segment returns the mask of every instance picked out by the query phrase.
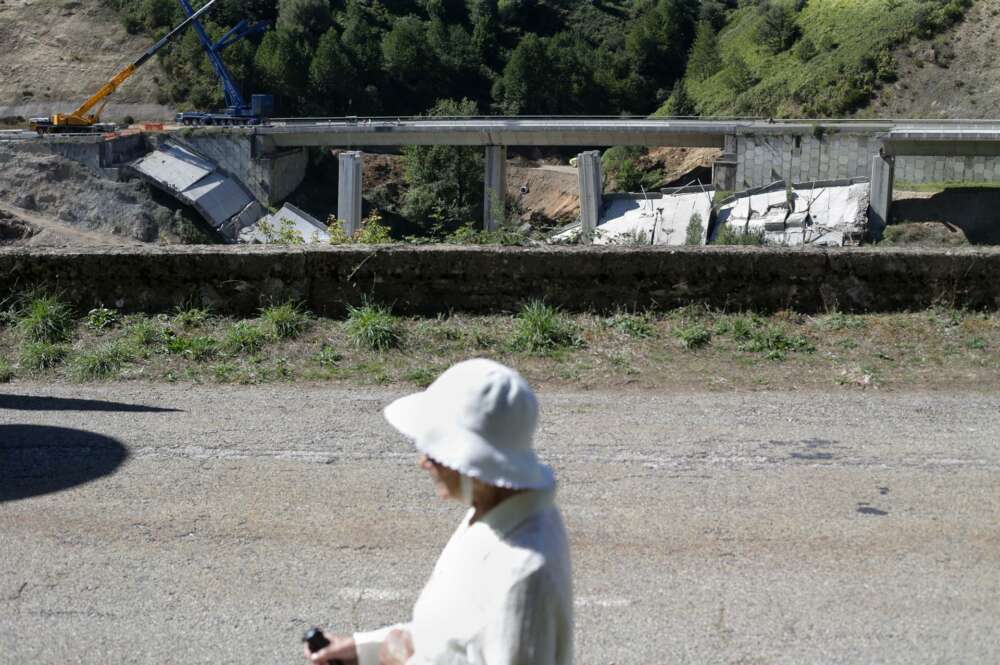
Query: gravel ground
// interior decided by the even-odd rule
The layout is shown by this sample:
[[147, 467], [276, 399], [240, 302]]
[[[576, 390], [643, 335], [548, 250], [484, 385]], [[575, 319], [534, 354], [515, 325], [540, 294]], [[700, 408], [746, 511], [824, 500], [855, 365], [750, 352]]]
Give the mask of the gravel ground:
[[[560, 500], [571, 534], [575, 569], [578, 663], [1000, 663], [1000, 395], [993, 393], [543, 392], [544, 424], [538, 444], [561, 478]], [[435, 499], [409, 448], [379, 419], [379, 408], [396, 395], [385, 390], [282, 386], [213, 388], [149, 384], [69, 386], [17, 383], [0, 387], [0, 652], [4, 663], [298, 663], [302, 628], [314, 622], [349, 631], [403, 619], [461, 511]]]

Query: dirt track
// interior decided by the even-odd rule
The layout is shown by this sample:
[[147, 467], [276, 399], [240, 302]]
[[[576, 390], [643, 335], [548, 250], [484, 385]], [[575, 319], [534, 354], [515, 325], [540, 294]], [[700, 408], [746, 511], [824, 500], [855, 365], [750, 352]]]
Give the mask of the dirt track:
[[[1000, 658], [1000, 474], [1000, 396], [994, 394], [656, 393], [543, 393], [542, 455], [557, 468], [574, 553], [579, 663], [996, 663]], [[414, 464], [412, 450], [383, 424], [377, 413], [395, 395], [381, 390], [283, 387], [239, 388], [130, 384], [78, 387], [19, 383], [0, 387], [0, 652], [9, 663], [299, 663], [298, 635], [307, 623], [319, 622], [350, 630], [403, 618], [460, 512], [439, 502]]]

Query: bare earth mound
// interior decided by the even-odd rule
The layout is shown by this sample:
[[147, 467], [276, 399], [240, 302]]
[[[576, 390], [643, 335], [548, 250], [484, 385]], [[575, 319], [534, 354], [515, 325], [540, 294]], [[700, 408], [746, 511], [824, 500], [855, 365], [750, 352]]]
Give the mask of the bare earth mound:
[[[113, 11], [97, 0], [4, 0], [0, 5], [0, 107], [0, 116], [29, 116], [71, 111], [95, 92], [117, 71], [143, 52], [151, 43], [148, 37], [128, 35]], [[117, 91], [105, 112], [105, 119], [115, 120], [127, 115], [146, 120], [167, 119], [171, 116], [169, 109], [157, 103], [158, 78], [165, 76], [156, 60], [146, 65]]]
[[[60, 223], [68, 229], [106, 234], [105, 243], [120, 243], [127, 240], [154, 241], [160, 237], [161, 230], [173, 226], [174, 210], [156, 202], [148, 188], [139, 181], [121, 182], [99, 177], [81, 164], [57, 155], [27, 153], [0, 146], [0, 203], [10, 212], [10, 206]], [[71, 233], [65, 238], [71, 242], [81, 237], [79, 233]], [[95, 244], [92, 240], [82, 244]]]
[[994, 118], [1000, 115], [1000, 58], [998, 30], [1000, 26], [1000, 0], [977, 0], [963, 21], [933, 40], [919, 41], [897, 52], [898, 80], [881, 91], [868, 110], [868, 114], [883, 117], [933, 118]]

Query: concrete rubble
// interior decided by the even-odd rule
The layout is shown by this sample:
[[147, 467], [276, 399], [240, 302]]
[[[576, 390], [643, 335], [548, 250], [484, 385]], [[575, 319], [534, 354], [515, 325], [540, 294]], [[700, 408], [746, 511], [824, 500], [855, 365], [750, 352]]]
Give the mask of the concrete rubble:
[[167, 140], [152, 152], [127, 164], [130, 171], [187, 204], [192, 206], [228, 241], [237, 242], [241, 230], [255, 223], [267, 212], [238, 180], [230, 176], [209, 160], [175, 141]]
[[278, 211], [241, 230], [239, 234], [239, 243], [264, 244], [275, 242], [279, 237], [284, 238], [290, 237], [301, 238], [304, 243], [329, 243], [330, 235], [327, 226], [295, 206], [286, 202], [283, 207]]
[[[645, 194], [613, 194], [604, 197], [604, 209], [593, 238], [594, 245], [634, 244], [678, 246], [689, 244], [705, 245], [711, 216], [714, 190], [696, 185], [678, 188], [665, 189], [660, 192]], [[580, 235], [580, 224], [576, 223], [558, 233], [550, 239], [558, 243], [575, 241]], [[689, 228], [697, 238], [697, 242], [688, 242]]]
[[788, 246], [806, 245], [832, 247], [859, 245], [867, 233], [870, 184], [867, 179], [852, 179], [792, 185], [790, 192], [782, 182], [737, 194], [723, 202], [718, 211], [712, 235], [713, 240], [723, 227], [727, 226], [740, 233], [762, 233], [765, 244]]

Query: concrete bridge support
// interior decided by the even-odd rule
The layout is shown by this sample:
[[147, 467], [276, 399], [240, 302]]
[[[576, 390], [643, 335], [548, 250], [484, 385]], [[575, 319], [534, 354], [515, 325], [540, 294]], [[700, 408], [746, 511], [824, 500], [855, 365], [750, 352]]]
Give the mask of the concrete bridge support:
[[895, 168], [895, 157], [887, 156], [881, 152], [873, 157], [869, 214], [869, 227], [871, 236], [875, 239], [881, 239], [883, 233], [890, 220], [890, 212], [893, 192]]
[[578, 171], [580, 194], [581, 216], [581, 242], [590, 244], [603, 211], [603, 182], [600, 151], [589, 151], [578, 154]]
[[338, 171], [338, 212], [337, 216], [343, 225], [345, 233], [349, 236], [353, 236], [361, 227], [362, 205], [362, 153], [358, 151], [350, 151], [339, 154]]
[[507, 150], [506, 146], [487, 146], [485, 150], [484, 202], [483, 227], [488, 231], [497, 229], [504, 220], [506, 201], [506, 166]]
[[724, 142], [724, 151], [722, 155], [713, 165], [712, 181], [716, 190], [733, 192], [737, 190], [738, 150], [738, 140], [736, 135], [726, 135]]

